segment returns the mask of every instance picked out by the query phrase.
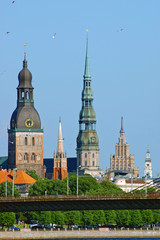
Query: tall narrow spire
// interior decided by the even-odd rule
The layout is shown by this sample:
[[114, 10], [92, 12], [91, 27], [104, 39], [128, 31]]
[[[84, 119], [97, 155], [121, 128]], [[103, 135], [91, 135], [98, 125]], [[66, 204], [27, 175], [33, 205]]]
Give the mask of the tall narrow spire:
[[63, 153], [63, 144], [62, 131], [61, 123], [61, 119], [59, 119], [59, 127], [58, 136], [58, 140], [57, 153]]
[[87, 39], [86, 48], [86, 52], [85, 65], [84, 75], [84, 79], [88, 78], [87, 79], [89, 78], [90, 80], [91, 77], [89, 63], [88, 50], [88, 37]]
[[123, 117], [121, 117], [121, 127], [120, 134], [124, 133], [123, 134], [125, 133], [123, 127]]

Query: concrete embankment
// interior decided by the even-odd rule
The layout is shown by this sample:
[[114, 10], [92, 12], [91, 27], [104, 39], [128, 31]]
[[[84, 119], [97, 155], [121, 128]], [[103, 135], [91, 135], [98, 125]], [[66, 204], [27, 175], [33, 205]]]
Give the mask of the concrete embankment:
[[22, 229], [21, 231], [11, 232], [5, 231], [7, 232], [0, 232], [0, 239], [8, 239], [6, 240], [13, 239], [57, 239], [63, 238], [61, 239], [70, 238], [160, 238], [160, 229], [158, 230], [114, 230], [110, 231], [109, 229], [91, 230], [84, 230], [64, 231], [30, 231], [30, 229]]

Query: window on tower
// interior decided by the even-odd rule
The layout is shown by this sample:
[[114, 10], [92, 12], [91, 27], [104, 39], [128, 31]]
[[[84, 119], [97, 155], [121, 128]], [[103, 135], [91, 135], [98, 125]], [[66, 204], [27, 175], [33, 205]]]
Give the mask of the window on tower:
[[22, 91], [21, 96], [22, 99], [24, 99], [24, 91]]
[[25, 145], [28, 145], [28, 140], [26, 136], [25, 139]]
[[85, 166], [87, 166], [87, 161], [85, 161]]
[[94, 158], [94, 152], [92, 155], [92, 158]]
[[32, 137], [32, 146], [36, 145], [35, 144], [35, 139], [36, 138]]
[[87, 153], [85, 153], [85, 158], [87, 158]]
[[24, 155], [24, 162], [28, 162], [28, 154], [26, 152]]
[[26, 99], [29, 99], [29, 94], [27, 90], [26, 95]]
[[36, 160], [35, 159], [35, 153], [32, 153], [31, 158], [32, 161]]
[[95, 161], [93, 161], [92, 164], [92, 166], [95, 166]]

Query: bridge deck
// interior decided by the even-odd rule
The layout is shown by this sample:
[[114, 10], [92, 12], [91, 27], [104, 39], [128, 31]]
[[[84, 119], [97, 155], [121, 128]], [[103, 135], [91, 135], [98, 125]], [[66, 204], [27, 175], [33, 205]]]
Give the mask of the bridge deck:
[[45, 196], [41, 196], [19, 197], [0, 197], [0, 212], [11, 212], [38, 211], [56, 211], [91, 210], [108, 210], [141, 209], [160, 209], [160, 194], [153, 195], [135, 194], [110, 194], [108, 195], [80, 195], [76, 196], [72, 195]]

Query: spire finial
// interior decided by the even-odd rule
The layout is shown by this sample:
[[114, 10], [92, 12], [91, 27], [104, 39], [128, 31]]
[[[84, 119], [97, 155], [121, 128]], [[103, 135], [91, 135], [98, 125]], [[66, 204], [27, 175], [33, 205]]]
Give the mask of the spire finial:
[[147, 145], [147, 153], [150, 153], [149, 149], [149, 145]]
[[123, 133], [124, 133], [123, 124], [123, 117], [121, 117], [121, 127], [120, 134]]
[[88, 42], [88, 35], [89, 29], [86, 29], [87, 36], [86, 40], [87, 39]]
[[24, 43], [24, 60], [26, 60], [26, 49], [27, 43]]
[[90, 70], [89, 65], [88, 49], [88, 34], [89, 30], [88, 29], [86, 30], [87, 34], [87, 38], [86, 41], [87, 39], [86, 48], [86, 52], [85, 65], [84, 78], [91, 78]]

